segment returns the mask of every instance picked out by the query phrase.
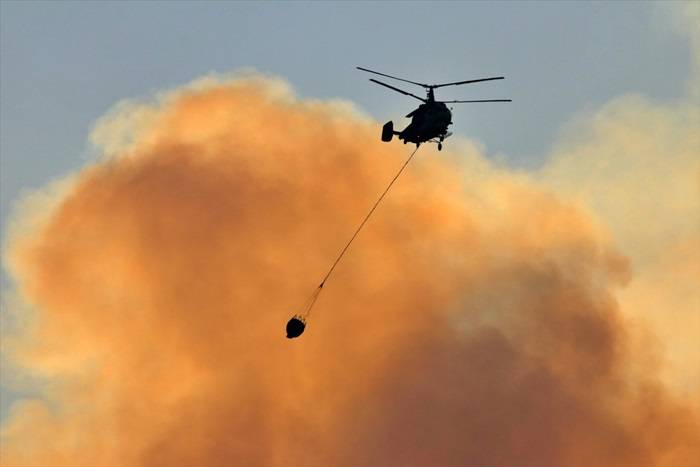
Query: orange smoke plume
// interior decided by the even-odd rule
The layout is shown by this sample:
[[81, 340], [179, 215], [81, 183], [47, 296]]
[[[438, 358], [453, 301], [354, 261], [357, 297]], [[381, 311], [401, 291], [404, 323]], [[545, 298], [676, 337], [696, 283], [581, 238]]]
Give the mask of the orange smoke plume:
[[630, 276], [625, 259], [612, 250], [602, 229], [582, 212], [527, 180], [486, 166], [474, 153], [458, 157], [423, 147], [325, 285], [304, 336], [292, 342], [284, 337], [284, 325], [315, 287], [358, 223], [407, 156], [410, 148], [378, 143], [377, 126], [344, 104], [301, 101], [281, 91], [277, 82], [255, 77], [189, 88], [166, 97], [157, 105], [127, 111], [97, 132], [103, 141], [138, 120], [127, 144], [110, 145], [111, 155], [83, 169], [41, 223], [14, 237], [8, 248], [8, 262], [33, 316], [22, 335], [12, 340], [10, 362], [44, 380], [46, 399], [18, 404], [3, 429], [2, 462], [6, 467], [345, 466], [685, 466], [699, 457], [697, 415], [663, 388], [645, 356], [632, 352], [628, 330], [618, 312], [614, 293]]

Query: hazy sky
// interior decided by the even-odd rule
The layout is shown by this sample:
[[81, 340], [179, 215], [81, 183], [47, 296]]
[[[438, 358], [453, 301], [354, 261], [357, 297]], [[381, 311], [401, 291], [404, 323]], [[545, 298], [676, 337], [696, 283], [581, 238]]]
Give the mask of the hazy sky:
[[302, 97], [349, 99], [382, 122], [392, 118], [399, 127], [408, 122], [403, 118], [417, 102], [366, 81], [370, 76], [353, 68], [360, 65], [421, 82], [441, 82], [505, 74], [505, 81], [442, 89], [437, 96], [447, 98], [513, 98], [512, 104], [456, 104], [454, 132], [483, 142], [489, 155], [502, 154], [512, 165], [529, 167], [539, 164], [561, 126], [578, 113], [595, 108], [613, 96], [637, 91], [656, 99], [674, 99], [682, 95], [690, 61], [687, 41], [675, 34], [655, 4], [643, 2], [437, 2], [423, 3], [327, 2], [147, 2], [1, 2], [1, 87], [2, 219], [5, 224], [8, 208], [23, 188], [35, 187], [84, 163], [88, 154], [87, 136], [94, 121], [120, 99], [150, 97], [154, 92], [180, 85], [211, 71], [222, 73], [246, 67], [285, 77]]
[[[4, 241], [14, 202], [27, 193], [92, 162], [95, 150], [88, 139], [96, 121], [123, 98], [151, 102], [159, 92], [174, 89], [210, 73], [221, 74], [249, 68], [284, 79], [302, 99], [346, 99], [377, 120], [375, 135], [378, 141], [382, 123], [391, 118], [400, 129], [409, 122], [404, 117], [418, 102], [367, 81], [372, 76], [355, 69], [358, 65], [420, 82], [435, 83], [503, 75], [507, 80], [437, 90], [439, 99], [513, 99], [513, 103], [455, 104], [453, 132], [482, 146], [459, 154], [507, 165], [507, 187], [479, 186], [478, 176], [466, 171], [464, 177], [474, 177], [475, 192], [498, 207], [500, 189], [516, 198], [522, 194], [517, 171], [526, 169], [546, 191], [554, 186], [564, 198], [585, 191], [587, 206], [600, 215], [634, 266], [637, 258], [653, 258], [621, 299], [626, 310], [655, 304], [649, 319], [668, 343], [678, 330], [662, 312], [674, 307], [691, 317], [699, 294], [691, 288], [697, 261], [681, 247], [668, 262], [660, 261], [678, 237], [689, 251], [696, 246], [694, 184], [684, 178], [676, 191], [672, 180], [692, 173], [697, 112], [688, 90], [694, 64], [689, 36], [682, 34], [668, 12], [682, 4], [635, 2], [22, 2], [2, 1], [0, 14], [0, 215]], [[477, 223], [496, 250], [511, 228], [524, 250], [531, 246], [519, 227], [528, 222], [530, 209], [541, 213], [544, 225], [550, 217], [580, 227], [578, 217], [525, 190], [537, 203], [514, 203], [512, 219], [493, 221], [506, 210], [486, 214]], [[518, 252], [526, 268], [516, 271], [511, 289], [484, 293], [483, 302], [498, 301], [527, 280], [539, 283], [527, 274], [538, 271]], [[0, 418], [6, 419], [9, 406], [21, 396], [33, 395], [31, 384], [22, 388], [0, 386]], [[544, 252], [561, 240], [569, 249], [579, 238], [570, 231], [561, 236], [549, 232], [534, 241]], [[609, 246], [587, 222], [581, 221], [584, 245]], [[682, 270], [682, 294], [656, 278], [669, 276], [665, 268]], [[312, 147], [294, 125], [288, 125], [289, 140], [302, 149]], [[691, 330], [684, 333], [677, 363], [693, 350]], [[103, 259], [100, 248], [80, 256], [87, 268]], [[355, 152], [357, 141], [346, 141], [337, 127], [330, 139]], [[415, 188], [416, 202], [406, 209], [421, 222], [420, 188]], [[597, 267], [624, 276], [624, 267], [613, 260]], [[75, 307], [92, 318], [89, 291]], [[108, 206], [94, 218], [114, 231]], [[440, 249], [439, 234], [424, 225], [429, 244]], [[699, 374], [674, 369], [689, 376], [683, 387], [697, 387]], [[286, 121], [285, 112], [275, 108], [260, 113]], [[384, 258], [357, 261], [370, 272]], [[119, 254], [139, 249], [116, 238]], [[245, 105], [246, 101], [233, 92], [221, 101]], [[578, 141], [571, 128], [589, 128], [585, 141]], [[179, 216], [177, 202], [155, 207]], [[196, 126], [186, 110], [165, 108]], [[117, 195], [123, 187], [119, 178], [106, 180]], [[270, 137], [272, 147], [287, 136], [286, 129]], [[373, 168], [375, 154], [368, 151], [361, 163]], [[166, 141], [179, 141], [178, 131], [164, 131]], [[579, 267], [578, 250], [563, 259]], [[345, 207], [362, 211], [364, 201], [353, 200]], [[391, 153], [395, 147], [381, 144], [370, 150]], [[56, 248], [58, 257], [68, 261], [71, 251]], [[3, 291], [11, 290], [7, 272], [3, 270]], [[125, 207], [138, 211], [140, 200], [133, 198]], [[355, 167], [346, 161], [332, 159], [338, 168]], [[97, 190], [81, 194], [88, 201], [100, 193], [98, 184]], [[420, 95], [421, 90], [404, 83], [398, 86]], [[323, 112], [309, 116], [313, 129]], [[254, 147], [240, 153], [254, 161]], [[347, 179], [365, 183], [360, 171]], [[652, 215], [659, 220], [651, 229], [645, 224]], [[256, 280], [250, 280], [251, 296], [258, 292]], [[215, 187], [217, 171], [206, 173]], [[267, 147], [265, 154], [272, 160], [278, 154]], [[251, 127], [264, 134], [265, 127], [251, 122]], [[489, 167], [487, 178], [502, 176]], [[402, 251], [413, 252], [409, 237]], [[431, 282], [417, 270], [417, 281]], [[455, 207], [460, 220], [470, 217]], [[605, 304], [612, 317], [618, 308]], [[361, 124], [348, 117], [363, 135]], [[296, 231], [301, 245], [307, 237]], [[246, 238], [258, 238], [254, 228]], [[382, 342], [369, 350], [382, 351]], [[328, 346], [337, 343], [329, 333]], [[288, 296], [274, 296], [283, 304]], [[93, 333], [96, 345], [105, 344]], [[252, 195], [250, 206], [260, 200]]]

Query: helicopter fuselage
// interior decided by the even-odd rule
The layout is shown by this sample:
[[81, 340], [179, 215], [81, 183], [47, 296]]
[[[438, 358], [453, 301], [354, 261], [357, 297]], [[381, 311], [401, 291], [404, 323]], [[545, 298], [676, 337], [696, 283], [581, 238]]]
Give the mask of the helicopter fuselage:
[[421, 105], [405, 117], [412, 119], [410, 124], [398, 133], [398, 138], [406, 143], [413, 143], [417, 144], [435, 139], [442, 141], [447, 135], [448, 126], [452, 124], [452, 114], [448, 107], [442, 102], [429, 101]]

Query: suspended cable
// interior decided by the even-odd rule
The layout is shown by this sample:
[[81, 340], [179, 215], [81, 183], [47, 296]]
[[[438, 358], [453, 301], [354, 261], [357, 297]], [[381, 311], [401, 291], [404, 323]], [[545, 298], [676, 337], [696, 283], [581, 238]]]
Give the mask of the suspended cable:
[[350, 239], [344, 247], [324, 277], [319, 287], [322, 287], [348, 249], [351, 244], [369, 219], [380, 203], [386, 195], [394, 183], [398, 178], [418, 150], [418, 146], [417, 146], [390, 182], [384, 191], [375, 203], [371, 209], [362, 221]]
[[[321, 292], [323, 287], [330, 276], [357, 236], [374, 212], [416, 153], [418, 149], [418, 145], [404, 163], [389, 183], [357, 228], [349, 240], [345, 245], [323, 278], [320, 284], [309, 298], [300, 313], [290, 320], [287, 326], [287, 337], [296, 337], [302, 333], [307, 319]], [[293, 328], [290, 332], [290, 324]]]

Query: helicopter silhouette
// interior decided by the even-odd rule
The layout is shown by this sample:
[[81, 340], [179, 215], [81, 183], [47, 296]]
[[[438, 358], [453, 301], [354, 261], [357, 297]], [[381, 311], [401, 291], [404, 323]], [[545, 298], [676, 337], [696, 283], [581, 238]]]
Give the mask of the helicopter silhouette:
[[417, 147], [424, 142], [436, 142], [438, 150], [442, 150], [442, 142], [453, 133], [447, 131], [452, 122], [452, 111], [446, 104], [453, 103], [500, 102], [512, 102], [512, 99], [464, 100], [436, 101], [434, 95], [434, 89], [447, 86], [460, 85], [488, 81], [505, 79], [501, 77], [493, 77], [431, 85], [412, 81], [382, 73], [362, 67], [355, 67], [360, 70], [420, 86], [427, 90], [427, 97], [423, 98], [377, 80], [370, 77], [370, 81], [400, 93], [417, 99], [424, 102], [417, 108], [405, 116], [413, 120], [401, 131], [394, 131], [393, 121], [387, 122], [382, 129], [381, 141], [390, 142], [395, 134], [405, 143], [414, 143]]

